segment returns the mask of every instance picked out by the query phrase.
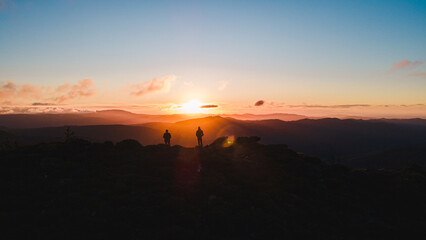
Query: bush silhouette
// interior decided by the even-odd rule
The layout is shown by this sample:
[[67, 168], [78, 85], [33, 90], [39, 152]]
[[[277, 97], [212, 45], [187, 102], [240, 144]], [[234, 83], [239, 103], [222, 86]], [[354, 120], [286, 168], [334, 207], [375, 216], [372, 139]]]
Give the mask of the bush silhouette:
[[134, 150], [142, 148], [142, 146], [137, 140], [131, 139], [127, 139], [122, 141], [121, 141], [116, 144], [116, 146], [118, 149], [127, 150]]

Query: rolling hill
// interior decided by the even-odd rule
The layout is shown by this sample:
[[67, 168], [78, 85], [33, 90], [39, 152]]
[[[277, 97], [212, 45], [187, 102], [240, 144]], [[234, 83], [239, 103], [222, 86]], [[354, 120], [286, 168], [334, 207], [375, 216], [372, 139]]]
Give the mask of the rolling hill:
[[[96, 125], [130, 125], [147, 123], [152, 122], [165, 122], [172, 123], [185, 120], [213, 116], [210, 114], [169, 114], [161, 115], [137, 114], [121, 110], [103, 110], [103, 111], [75, 113], [57, 114], [9, 114], [1, 115], [0, 120], [0, 126], [10, 128], [31, 128], [54, 127], [59, 127], [67, 125], [77, 126]], [[278, 113], [276, 114], [255, 115], [253, 114], [232, 114], [224, 115], [224, 117], [231, 117], [236, 119], [245, 120], [278, 119], [286, 121], [290, 121], [303, 119], [308, 117], [300, 115]]]
[[[399, 124], [380, 121], [365, 120], [315, 119], [306, 119], [288, 122], [277, 120], [244, 121], [231, 118], [226, 118], [215, 116], [181, 121], [174, 123], [157, 122], [127, 126], [121, 125], [81, 126], [72, 126], [71, 129], [75, 132], [76, 136], [94, 141], [102, 142], [107, 140], [115, 142], [130, 138], [135, 139], [144, 145], [162, 143], [162, 133], [167, 129], [172, 133], [172, 145], [192, 146], [196, 144], [195, 130], [199, 125], [205, 132], [204, 143], [209, 144], [218, 137], [225, 136], [235, 137], [255, 135], [261, 137], [262, 143], [269, 144], [284, 143], [295, 150], [319, 157], [327, 161], [336, 162], [352, 156], [399, 147], [417, 145], [426, 143], [426, 128], [417, 126], [416, 128], [410, 127], [405, 124]], [[65, 127], [53, 127], [49, 128], [9, 129], [9, 133], [14, 135], [23, 143], [31, 143], [63, 140]]]

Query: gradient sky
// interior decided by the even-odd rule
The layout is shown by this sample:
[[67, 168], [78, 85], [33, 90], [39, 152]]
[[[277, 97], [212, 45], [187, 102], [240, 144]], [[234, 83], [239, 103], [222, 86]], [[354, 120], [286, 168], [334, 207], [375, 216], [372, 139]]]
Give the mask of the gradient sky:
[[[37, 1], [15, 0], [0, 0], [0, 113], [46, 110], [120, 108], [136, 112], [155, 113], [178, 113], [180, 104], [195, 99], [206, 104], [219, 105], [217, 109], [204, 110], [213, 113], [256, 113], [283, 112], [316, 115], [338, 114], [380, 116], [426, 117], [426, 23], [426, 1], [248, 1], [165, 1], [49, 0]], [[262, 106], [253, 105], [257, 100], [265, 100]]]

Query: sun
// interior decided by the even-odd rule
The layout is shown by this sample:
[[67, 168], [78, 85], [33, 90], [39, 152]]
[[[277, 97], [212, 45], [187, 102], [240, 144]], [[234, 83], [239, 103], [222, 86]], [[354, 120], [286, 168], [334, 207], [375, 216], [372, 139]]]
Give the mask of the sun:
[[182, 108], [181, 108], [183, 112], [191, 114], [196, 113], [200, 113], [202, 110], [201, 105], [202, 107], [202, 103], [197, 100], [192, 100], [183, 104], [182, 103]]

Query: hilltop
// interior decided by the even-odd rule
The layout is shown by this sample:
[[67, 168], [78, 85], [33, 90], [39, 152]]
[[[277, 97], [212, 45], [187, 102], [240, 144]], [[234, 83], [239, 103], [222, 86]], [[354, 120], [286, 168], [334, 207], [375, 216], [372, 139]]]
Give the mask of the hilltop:
[[[426, 120], [419, 119], [407, 120], [363, 120], [327, 118], [323, 119], [305, 119], [294, 121], [284, 121], [276, 119], [266, 120], [245, 121], [227, 117], [213, 116], [186, 120], [173, 123], [165, 122], [154, 122], [132, 125], [99, 125], [71, 126], [77, 137], [91, 141], [100, 142], [109, 141], [116, 142], [131, 138], [137, 140], [144, 145], [158, 144], [163, 142], [162, 136], [166, 128], [172, 133], [172, 144], [190, 147], [196, 145], [195, 131], [200, 125], [205, 133], [204, 142], [208, 144], [225, 135], [230, 137], [255, 135], [261, 137], [264, 144], [274, 144], [285, 143], [294, 150], [316, 156], [329, 162], [338, 162], [348, 164], [355, 167], [373, 166], [385, 168], [393, 166], [408, 166], [403, 160], [395, 159], [401, 163], [387, 165], [385, 160], [367, 166], [365, 162], [369, 155], [376, 154], [397, 148], [424, 148], [426, 144]], [[34, 144], [42, 142], [61, 141], [64, 137], [65, 126], [60, 127], [3, 129], [8, 135], [8, 139], [12, 137], [21, 144]], [[422, 158], [414, 158], [413, 162], [426, 166], [426, 160]], [[4, 140], [0, 133], [0, 143]], [[105, 114], [115, 114], [115, 112]]]
[[364, 239], [398, 239], [424, 235], [426, 226], [423, 220], [426, 213], [426, 173], [417, 166], [393, 171], [353, 169], [334, 164], [328, 165], [317, 158], [298, 153], [283, 145], [264, 145], [258, 143], [259, 137], [239, 138], [229, 146], [226, 138], [220, 138], [204, 149], [175, 146], [155, 145], [143, 146], [133, 139], [117, 142], [93, 143], [78, 139], [62, 142], [45, 143], [0, 151], [0, 190], [2, 194], [0, 200], [1, 222], [4, 230], [2, 234], [5, 238], [25, 236], [47, 239], [108, 239], [112, 238], [141, 239], [161, 239], [165, 238], [188, 239]]

